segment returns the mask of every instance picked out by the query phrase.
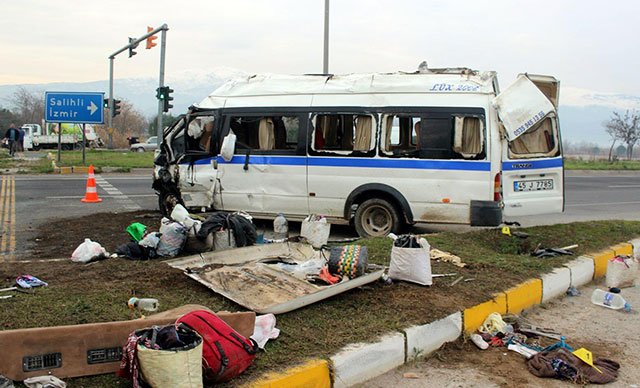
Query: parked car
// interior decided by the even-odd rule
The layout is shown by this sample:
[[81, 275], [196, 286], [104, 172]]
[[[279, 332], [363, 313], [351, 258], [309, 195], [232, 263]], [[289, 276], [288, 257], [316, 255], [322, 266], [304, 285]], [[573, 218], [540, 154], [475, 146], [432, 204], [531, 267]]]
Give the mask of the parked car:
[[153, 136], [146, 140], [145, 142], [132, 144], [130, 147], [130, 151], [135, 152], [139, 152], [152, 151], [157, 149], [158, 147], [157, 136]]

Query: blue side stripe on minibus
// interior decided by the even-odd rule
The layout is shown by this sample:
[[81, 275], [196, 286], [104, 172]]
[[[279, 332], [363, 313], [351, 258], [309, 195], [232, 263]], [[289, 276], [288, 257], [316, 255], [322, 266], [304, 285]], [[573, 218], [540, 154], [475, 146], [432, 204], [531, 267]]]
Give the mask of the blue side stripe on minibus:
[[[260, 164], [281, 165], [302, 166], [307, 165], [311, 166], [373, 168], [427, 169], [442, 170], [486, 171], [490, 171], [490, 162], [484, 161], [462, 161], [440, 160], [427, 160], [387, 159], [355, 158], [321, 157], [313, 157], [307, 158], [303, 156], [299, 157], [279, 157], [252, 155], [250, 158], [250, 164]], [[220, 157], [218, 157], [218, 163], [237, 164], [245, 164], [245, 156], [234, 156], [231, 161], [226, 162]], [[195, 161], [194, 164], [199, 165], [207, 164], [211, 163], [212, 157]]]
[[561, 167], [563, 166], [563, 161], [561, 156], [556, 158], [536, 160], [516, 160], [502, 163], [502, 171], [515, 171], [520, 170], [539, 169]]

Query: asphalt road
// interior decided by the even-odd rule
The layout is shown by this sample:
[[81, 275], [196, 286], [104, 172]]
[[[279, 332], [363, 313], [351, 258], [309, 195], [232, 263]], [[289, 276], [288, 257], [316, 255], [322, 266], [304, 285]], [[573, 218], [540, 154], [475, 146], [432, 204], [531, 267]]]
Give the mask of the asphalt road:
[[[9, 221], [2, 223], [2, 237], [0, 241], [0, 253], [7, 252], [12, 248], [24, 246], [35, 237], [34, 230], [40, 224], [56, 218], [86, 216], [99, 212], [119, 212], [137, 210], [157, 210], [157, 198], [151, 187], [151, 171], [143, 173], [123, 174], [102, 174], [96, 176], [99, 196], [103, 202], [89, 204], [81, 203], [80, 199], [84, 197], [86, 185], [86, 175], [5, 175], [1, 177], [3, 190], [0, 194], [3, 220]], [[567, 172], [565, 182], [566, 207], [564, 213], [516, 218], [523, 226], [529, 226], [579, 221], [613, 219], [640, 220], [640, 172]], [[419, 225], [414, 228], [414, 232], [421, 233], [444, 229], [465, 231], [470, 228], [466, 226], [434, 225]], [[350, 227], [333, 227], [335, 238], [356, 236]], [[261, 226], [268, 229], [268, 223]], [[292, 225], [292, 230], [300, 225]]]

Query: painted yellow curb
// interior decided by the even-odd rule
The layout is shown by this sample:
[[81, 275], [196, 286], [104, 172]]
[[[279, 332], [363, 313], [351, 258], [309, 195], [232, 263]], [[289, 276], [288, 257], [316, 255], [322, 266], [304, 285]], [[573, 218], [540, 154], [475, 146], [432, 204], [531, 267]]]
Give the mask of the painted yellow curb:
[[608, 261], [614, 257], [615, 257], [615, 251], [612, 249], [605, 249], [605, 250], [592, 254], [588, 255], [588, 257], [592, 258], [594, 262], [594, 279], [602, 277], [606, 275], [607, 265]]
[[58, 167], [58, 173], [63, 174], [69, 174], [73, 173], [73, 171], [72, 167]]
[[88, 173], [89, 168], [85, 166], [73, 166], [72, 168], [74, 173]]
[[500, 293], [495, 295], [494, 299], [463, 310], [463, 319], [464, 331], [467, 333], [471, 333], [477, 330], [483, 323], [489, 314], [496, 312], [504, 315], [507, 310], [507, 298], [505, 293]]
[[621, 243], [611, 247], [611, 249], [613, 249], [615, 253], [615, 255], [628, 255], [632, 256], [633, 254], [633, 245], [629, 243]]
[[259, 381], [248, 385], [247, 387], [258, 388], [331, 388], [331, 383], [328, 362], [324, 360], [312, 360], [301, 366], [292, 368], [280, 374], [269, 374]]
[[505, 291], [507, 302], [507, 312], [515, 314], [519, 313], [523, 310], [532, 306], [540, 304], [542, 300], [542, 279], [531, 279], [512, 288]]

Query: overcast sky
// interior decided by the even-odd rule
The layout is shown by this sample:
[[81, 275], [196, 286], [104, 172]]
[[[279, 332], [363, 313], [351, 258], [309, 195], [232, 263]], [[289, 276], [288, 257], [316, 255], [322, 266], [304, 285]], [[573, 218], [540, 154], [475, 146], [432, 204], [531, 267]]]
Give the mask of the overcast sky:
[[[498, 70], [502, 87], [510, 84], [518, 72], [550, 74], [558, 77], [563, 84], [603, 92], [639, 94], [640, 79], [635, 71], [640, 67], [640, 53], [638, 48], [640, 1], [529, 1], [331, 0], [330, 43], [330, 73], [412, 71], [425, 59], [431, 67], [465, 66], [483, 70]], [[138, 37], [146, 33], [146, 26], [168, 25], [166, 74], [188, 70], [203, 70], [226, 66], [250, 72], [291, 73], [318, 73], [322, 71], [322, 52], [324, 0], [146, 1], [102, 1], [0, 0], [2, 27], [0, 38], [0, 84], [95, 81], [108, 78], [108, 56], [126, 44], [128, 37]], [[159, 46], [147, 51], [141, 43], [137, 55], [130, 60], [125, 52], [115, 59], [115, 78], [158, 76]]]

